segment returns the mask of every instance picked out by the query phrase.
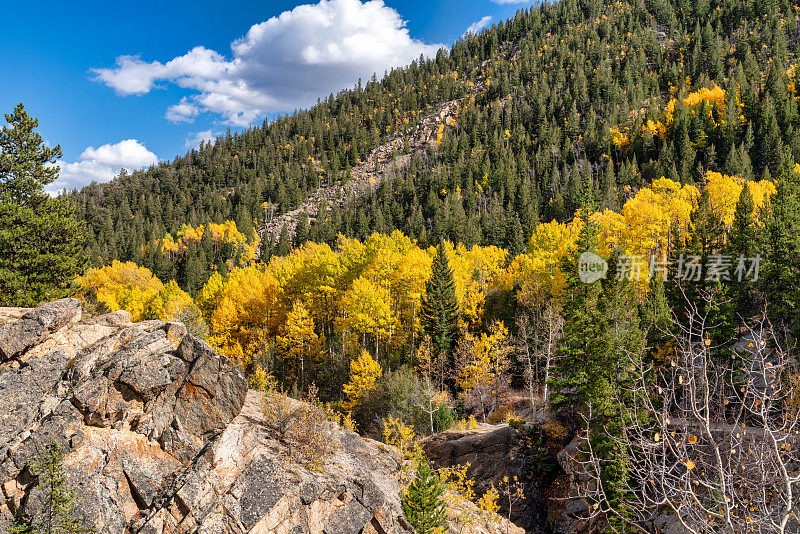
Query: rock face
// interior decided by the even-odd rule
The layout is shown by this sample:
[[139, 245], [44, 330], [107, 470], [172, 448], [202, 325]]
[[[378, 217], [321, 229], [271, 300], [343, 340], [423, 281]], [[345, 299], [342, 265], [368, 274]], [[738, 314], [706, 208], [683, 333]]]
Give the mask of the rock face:
[[[351, 168], [351, 179], [344, 184], [340, 181], [328, 186], [321, 186], [315, 190], [298, 206], [275, 217], [269, 216], [267, 222], [258, 230], [260, 239], [278, 239], [285, 228], [289, 239], [293, 236], [301, 216], [306, 215], [310, 223], [315, 221], [321, 209], [329, 212], [334, 206], [345, 207], [374, 192], [380, 182], [410, 165], [413, 155], [422, 155], [430, 148], [436, 146], [437, 133], [440, 125], [454, 126], [459, 105], [462, 99], [443, 102], [421, 119], [418, 125], [402, 134], [398, 134], [366, 155], [364, 161]], [[407, 146], [409, 153], [402, 153]], [[320, 163], [315, 160], [312, 164], [316, 166]]]
[[[585, 500], [574, 498], [574, 484], [582, 475], [580, 465], [573, 460], [578, 451], [579, 439], [566, 443], [559, 432], [543, 432], [539, 426], [531, 424], [515, 427], [505, 424], [493, 425], [483, 424], [479, 429], [445, 432], [431, 437], [422, 446], [437, 467], [451, 467], [470, 463], [466, 475], [474, 481], [475, 495], [480, 496], [491, 486], [503, 488], [503, 478], [516, 476], [522, 485], [524, 497], [511, 506], [511, 520], [530, 534], [591, 534], [602, 531], [596, 521], [587, 519], [589, 507]], [[501, 495], [499, 515], [508, 516], [508, 501]]]
[[[499, 425], [484, 425], [476, 430], [450, 431], [432, 436], [423, 445], [425, 452], [437, 467], [452, 467], [470, 463], [466, 476], [475, 481], [474, 487], [476, 495], [481, 496], [492, 484], [497, 488], [502, 487], [502, 480], [506, 475], [510, 478], [517, 476], [519, 482], [524, 484], [525, 499], [518, 501], [511, 506], [511, 518], [514, 524], [524, 528], [526, 532], [535, 533], [549, 532], [545, 520], [545, 516], [540, 507], [542, 501], [540, 487], [537, 481], [531, 479], [532, 468], [525, 441], [517, 430], [506, 424]], [[500, 506], [500, 515], [506, 517], [508, 513], [508, 502], [501, 498], [497, 501]]]
[[301, 533], [392, 533], [409, 531], [399, 507], [398, 458], [377, 444], [331, 425], [336, 451], [319, 472], [311, 472], [290, 461], [289, 446], [273, 435], [263, 422], [260, 393], [248, 391], [244, 377], [234, 365], [203, 342], [187, 334], [183, 325], [158, 321], [131, 323], [125, 311], [86, 319], [77, 301], [64, 299], [31, 310], [0, 308], [0, 530], [4, 530], [15, 513], [37, 516], [43, 501], [27, 463], [47, 446], [56, 441], [63, 451], [68, 486], [78, 494], [77, 514], [100, 533], [140, 532], [145, 533]]

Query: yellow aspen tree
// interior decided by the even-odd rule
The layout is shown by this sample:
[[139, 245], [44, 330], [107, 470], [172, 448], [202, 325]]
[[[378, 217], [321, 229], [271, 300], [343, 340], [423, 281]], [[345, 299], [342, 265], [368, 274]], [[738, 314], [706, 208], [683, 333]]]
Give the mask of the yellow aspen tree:
[[224, 284], [223, 276], [216, 270], [203, 287], [198, 292], [195, 297], [195, 300], [204, 317], [210, 319], [211, 315], [219, 302]]
[[367, 334], [374, 336], [376, 354], [378, 353], [380, 341], [390, 337], [396, 322], [396, 318], [392, 312], [390, 291], [385, 287], [375, 284], [363, 276], [353, 281], [351, 288], [344, 294], [340, 302], [343, 316], [337, 319], [337, 324], [341, 332], [357, 335], [361, 340], [362, 349], [366, 343]]
[[231, 271], [220, 293], [219, 301], [211, 316], [211, 325], [212, 335], [210, 342], [229, 357], [243, 365], [248, 363], [249, 355], [261, 351], [265, 337], [274, 338], [284, 313], [278, 304], [278, 282], [269, 270], [262, 266], [252, 266]]
[[508, 330], [502, 321], [495, 321], [490, 327], [489, 334], [485, 333], [476, 336], [466, 333], [459, 347], [459, 376], [457, 384], [466, 391], [473, 407], [480, 409], [483, 419], [500, 406], [500, 397], [508, 383], [508, 370], [511, 364], [508, 357], [512, 350], [508, 335]]
[[141, 321], [147, 318], [154, 299], [164, 287], [163, 283], [155, 277], [149, 269], [139, 266], [132, 262], [122, 262], [114, 260], [112, 264], [101, 268], [91, 269], [84, 275], [76, 279], [76, 284], [80, 289], [80, 296], [87, 300], [105, 304], [112, 312], [122, 309], [129, 312], [133, 321]]
[[277, 337], [278, 347], [284, 359], [284, 363], [288, 363], [288, 367], [292, 370], [286, 377], [296, 382], [300, 391], [304, 390], [307, 364], [312, 364], [315, 356], [318, 352], [319, 339], [314, 329], [314, 322], [308, 310], [301, 300], [296, 300], [283, 325], [284, 334]]
[[343, 386], [343, 391], [347, 399], [344, 404], [345, 409], [349, 410], [353, 409], [368, 392], [375, 388], [377, 381], [382, 375], [382, 370], [380, 366], [366, 350], [362, 350], [358, 358], [350, 361], [350, 381]]
[[723, 223], [729, 229], [733, 221], [735, 208], [743, 186], [735, 176], [730, 176], [714, 171], [707, 171], [706, 176], [706, 185], [711, 206], [715, 213]]

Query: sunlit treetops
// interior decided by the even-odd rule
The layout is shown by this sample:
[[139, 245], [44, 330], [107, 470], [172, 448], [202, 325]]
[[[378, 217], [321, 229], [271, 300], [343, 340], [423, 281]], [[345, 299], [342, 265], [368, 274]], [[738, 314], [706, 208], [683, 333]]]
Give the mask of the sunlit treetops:
[[[309, 242], [281, 257], [273, 257], [269, 263], [234, 268], [225, 279], [216, 273], [198, 293], [197, 302], [211, 326], [211, 342], [228, 355], [243, 363], [264, 347], [265, 340], [308, 328], [285, 324], [299, 309], [320, 336], [338, 336], [354, 355], [366, 345], [378, 356], [409, 349], [420, 337], [420, 301], [430, 276], [434, 247], [423, 248], [397, 230], [389, 235], [375, 233], [364, 241], [340, 236], [336, 246]], [[550, 222], [536, 225], [525, 254], [510, 259], [507, 249], [444, 243], [454, 275], [460, 319], [465, 327], [479, 327], [483, 318], [486, 297], [494, 287], [510, 289], [519, 283], [521, 303], [545, 295], [560, 296], [565, 282], [560, 261], [573, 249], [582, 224], [579, 217], [568, 223]], [[676, 228], [684, 238], [690, 230], [690, 216], [700, 197], [700, 188], [662, 178], [630, 197], [619, 213], [609, 210], [595, 212], [590, 217], [600, 228], [598, 253], [607, 255], [616, 247], [633, 256], [665, 255]], [[708, 190], [710, 204], [726, 225], [730, 225], [742, 185], [738, 178], [710, 171], [703, 186]], [[762, 206], [775, 189], [771, 182], [748, 182], [754, 201], [754, 219], [760, 219]]]
[[239, 251], [239, 263], [244, 265], [254, 260], [259, 246], [258, 233], [254, 231], [252, 240], [248, 241], [247, 237], [237, 229], [236, 222], [229, 220], [222, 223], [211, 223], [194, 227], [188, 224], [181, 225], [177, 235], [177, 241], [168, 233], [161, 241], [161, 250], [175, 258], [187, 251], [190, 244], [199, 244], [207, 233], [215, 248], [228, 244], [233, 246], [235, 250]]
[[174, 280], [165, 285], [146, 268], [138, 266], [132, 262], [121, 262], [114, 260], [111, 265], [101, 268], [90, 269], [86, 274], [76, 279], [75, 283], [84, 299], [104, 304], [111, 312], [122, 309], [130, 313], [133, 322], [149, 319], [182, 320], [188, 311], [195, 307], [193, 300], [187, 293], [180, 289]]
[[[682, 185], [662, 177], [639, 191], [625, 203], [620, 213], [608, 210], [591, 214], [590, 219], [599, 226], [599, 253], [608, 257], [611, 251], [618, 248], [629, 256], [660, 257], [668, 253], [673, 232], [677, 229], [682, 239], [686, 237], [691, 228], [690, 216], [700, 197], [700, 190], [692, 185]], [[583, 222], [577, 217], [567, 224], [554, 221], [538, 225], [531, 237], [527, 252], [513, 259], [505, 279], [507, 288], [516, 282], [522, 285], [521, 302], [527, 302], [548, 294], [557, 298], [562, 294], [564, 287], [564, 276], [560, 269], [561, 260], [573, 250]], [[737, 200], [745, 184], [736, 177], [709, 170], [704, 186], [708, 191], [711, 207], [728, 229], [732, 223]], [[764, 219], [763, 207], [776, 189], [772, 181], [747, 182], [754, 204], [753, 218], [758, 223]], [[650, 273], [646, 268], [642, 273], [644, 278]]]
[[[715, 128], [725, 124], [724, 116], [726, 109], [728, 95], [724, 89], [714, 82], [711, 87], [703, 87], [686, 95], [683, 99], [683, 104], [690, 116], [698, 116], [704, 112], [703, 118], [708, 121], [710, 127]], [[650, 118], [643, 122], [640, 129], [642, 134], [648, 133], [652, 136], [665, 140], [674, 122], [675, 111], [678, 101], [675, 97], [671, 97], [658, 120]], [[612, 142], [617, 148], [626, 149], [631, 143], [631, 126], [610, 127]], [[631, 113], [631, 118], [636, 119], [639, 115], [647, 112], [646, 108], [640, 111], [634, 109]], [[735, 93], [729, 96], [734, 99], [734, 103], [740, 110], [742, 105]], [[743, 121], [744, 117], [738, 114], [736, 120]]]
[[[198, 294], [198, 303], [208, 319], [211, 327], [211, 342], [228, 355], [243, 363], [253, 354], [262, 349], [264, 340], [280, 335], [292, 310], [300, 301], [320, 334], [340, 337], [354, 353], [365, 345], [379, 355], [407, 349], [419, 339], [420, 301], [430, 274], [434, 248], [423, 249], [398, 230], [389, 235], [375, 234], [363, 241], [341, 237], [336, 247], [309, 242], [283, 257], [275, 257], [268, 263], [233, 269], [227, 277], [213, 276]], [[446, 244], [456, 283], [457, 298], [464, 320], [471, 324], [480, 322], [486, 293], [504, 271], [507, 252], [496, 247], [474, 247]]]

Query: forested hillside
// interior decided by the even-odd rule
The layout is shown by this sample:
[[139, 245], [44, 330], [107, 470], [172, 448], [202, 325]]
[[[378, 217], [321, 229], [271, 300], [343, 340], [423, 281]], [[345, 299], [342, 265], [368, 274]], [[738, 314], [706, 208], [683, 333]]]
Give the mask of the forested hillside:
[[[333, 243], [338, 233], [363, 239], [373, 231], [400, 230], [424, 244], [445, 238], [470, 244], [499, 244], [520, 253], [538, 221], [566, 220], [575, 215], [584, 181], [590, 180], [601, 207], [618, 208], [634, 190], [662, 176], [683, 183], [699, 182], [709, 169], [748, 178], [781, 177], [800, 154], [793, 68], [798, 34], [795, 4], [768, 2], [588, 2], [566, 1], [522, 9], [516, 17], [474, 36], [468, 35], [434, 60], [425, 60], [327, 98], [312, 108], [238, 134], [230, 134], [168, 163], [71, 194], [79, 218], [89, 223], [91, 255], [101, 262], [130, 259], [151, 267], [162, 279], [177, 277], [182, 286], [196, 289], [184, 264], [201, 253], [212, 264], [210, 245], [191, 247], [183, 257], [159, 258], [163, 251], [152, 245], [168, 233], [176, 239], [181, 226], [233, 221], [247, 237], [266, 218], [290, 210], [319, 185], [348, 178], [348, 169], [393, 134], [405, 131], [436, 104], [462, 97], [457, 119], [442, 129], [439, 148], [414, 157], [411, 166], [390, 180], [383, 181], [368, 198], [345, 209], [336, 208], [280, 247], [280, 253], [306, 239]], [[203, 265], [200, 283], [211, 274]]]
[[[456, 42], [452, 49], [329, 97], [312, 108], [201, 146], [176, 160], [67, 195], [87, 231], [86, 250], [96, 266], [74, 280], [73, 289], [87, 307], [129, 310], [134, 319], [178, 320], [238, 365], [266, 396], [265, 417], [282, 420], [282, 392], [307, 399], [330, 419], [391, 444], [419, 467], [417, 481], [431, 478], [416, 437], [504, 421], [517, 428], [526, 444], [522, 486], [504, 479], [508, 515], [523, 486], [540, 501], [578, 503], [581, 521], [598, 521], [599, 531], [671, 531], [653, 525], [666, 515], [695, 532], [787, 532], [800, 528], [795, 512], [798, 506], [800, 341], [800, 89], [796, 89], [799, 5], [773, 1], [561, 1], [520, 10], [514, 18]], [[480, 506], [496, 512], [499, 492], [493, 484], [480, 499], [458, 471], [444, 471]], [[569, 515], [540, 507], [524, 526], [551, 524]], [[416, 488], [418, 499], [439, 510], [435, 488]]]

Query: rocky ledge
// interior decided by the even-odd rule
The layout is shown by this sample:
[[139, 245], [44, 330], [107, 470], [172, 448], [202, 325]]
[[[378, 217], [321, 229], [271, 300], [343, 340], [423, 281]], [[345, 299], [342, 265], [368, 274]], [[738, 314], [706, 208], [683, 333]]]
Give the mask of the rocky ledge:
[[287, 445], [264, 425], [261, 394], [249, 390], [241, 372], [226, 358], [187, 333], [182, 324], [154, 321], [131, 323], [127, 312], [116, 312], [96, 317], [85, 317], [77, 301], [65, 298], [34, 309], [0, 309], [0, 531], [18, 514], [37, 516], [43, 501], [27, 463], [54, 441], [62, 448], [68, 485], [80, 497], [76, 510], [82, 521], [100, 533], [219, 533], [393, 533], [410, 531], [398, 503], [400, 464], [395, 452], [330, 424], [336, 451], [319, 471], [310, 471], [291, 461]]

